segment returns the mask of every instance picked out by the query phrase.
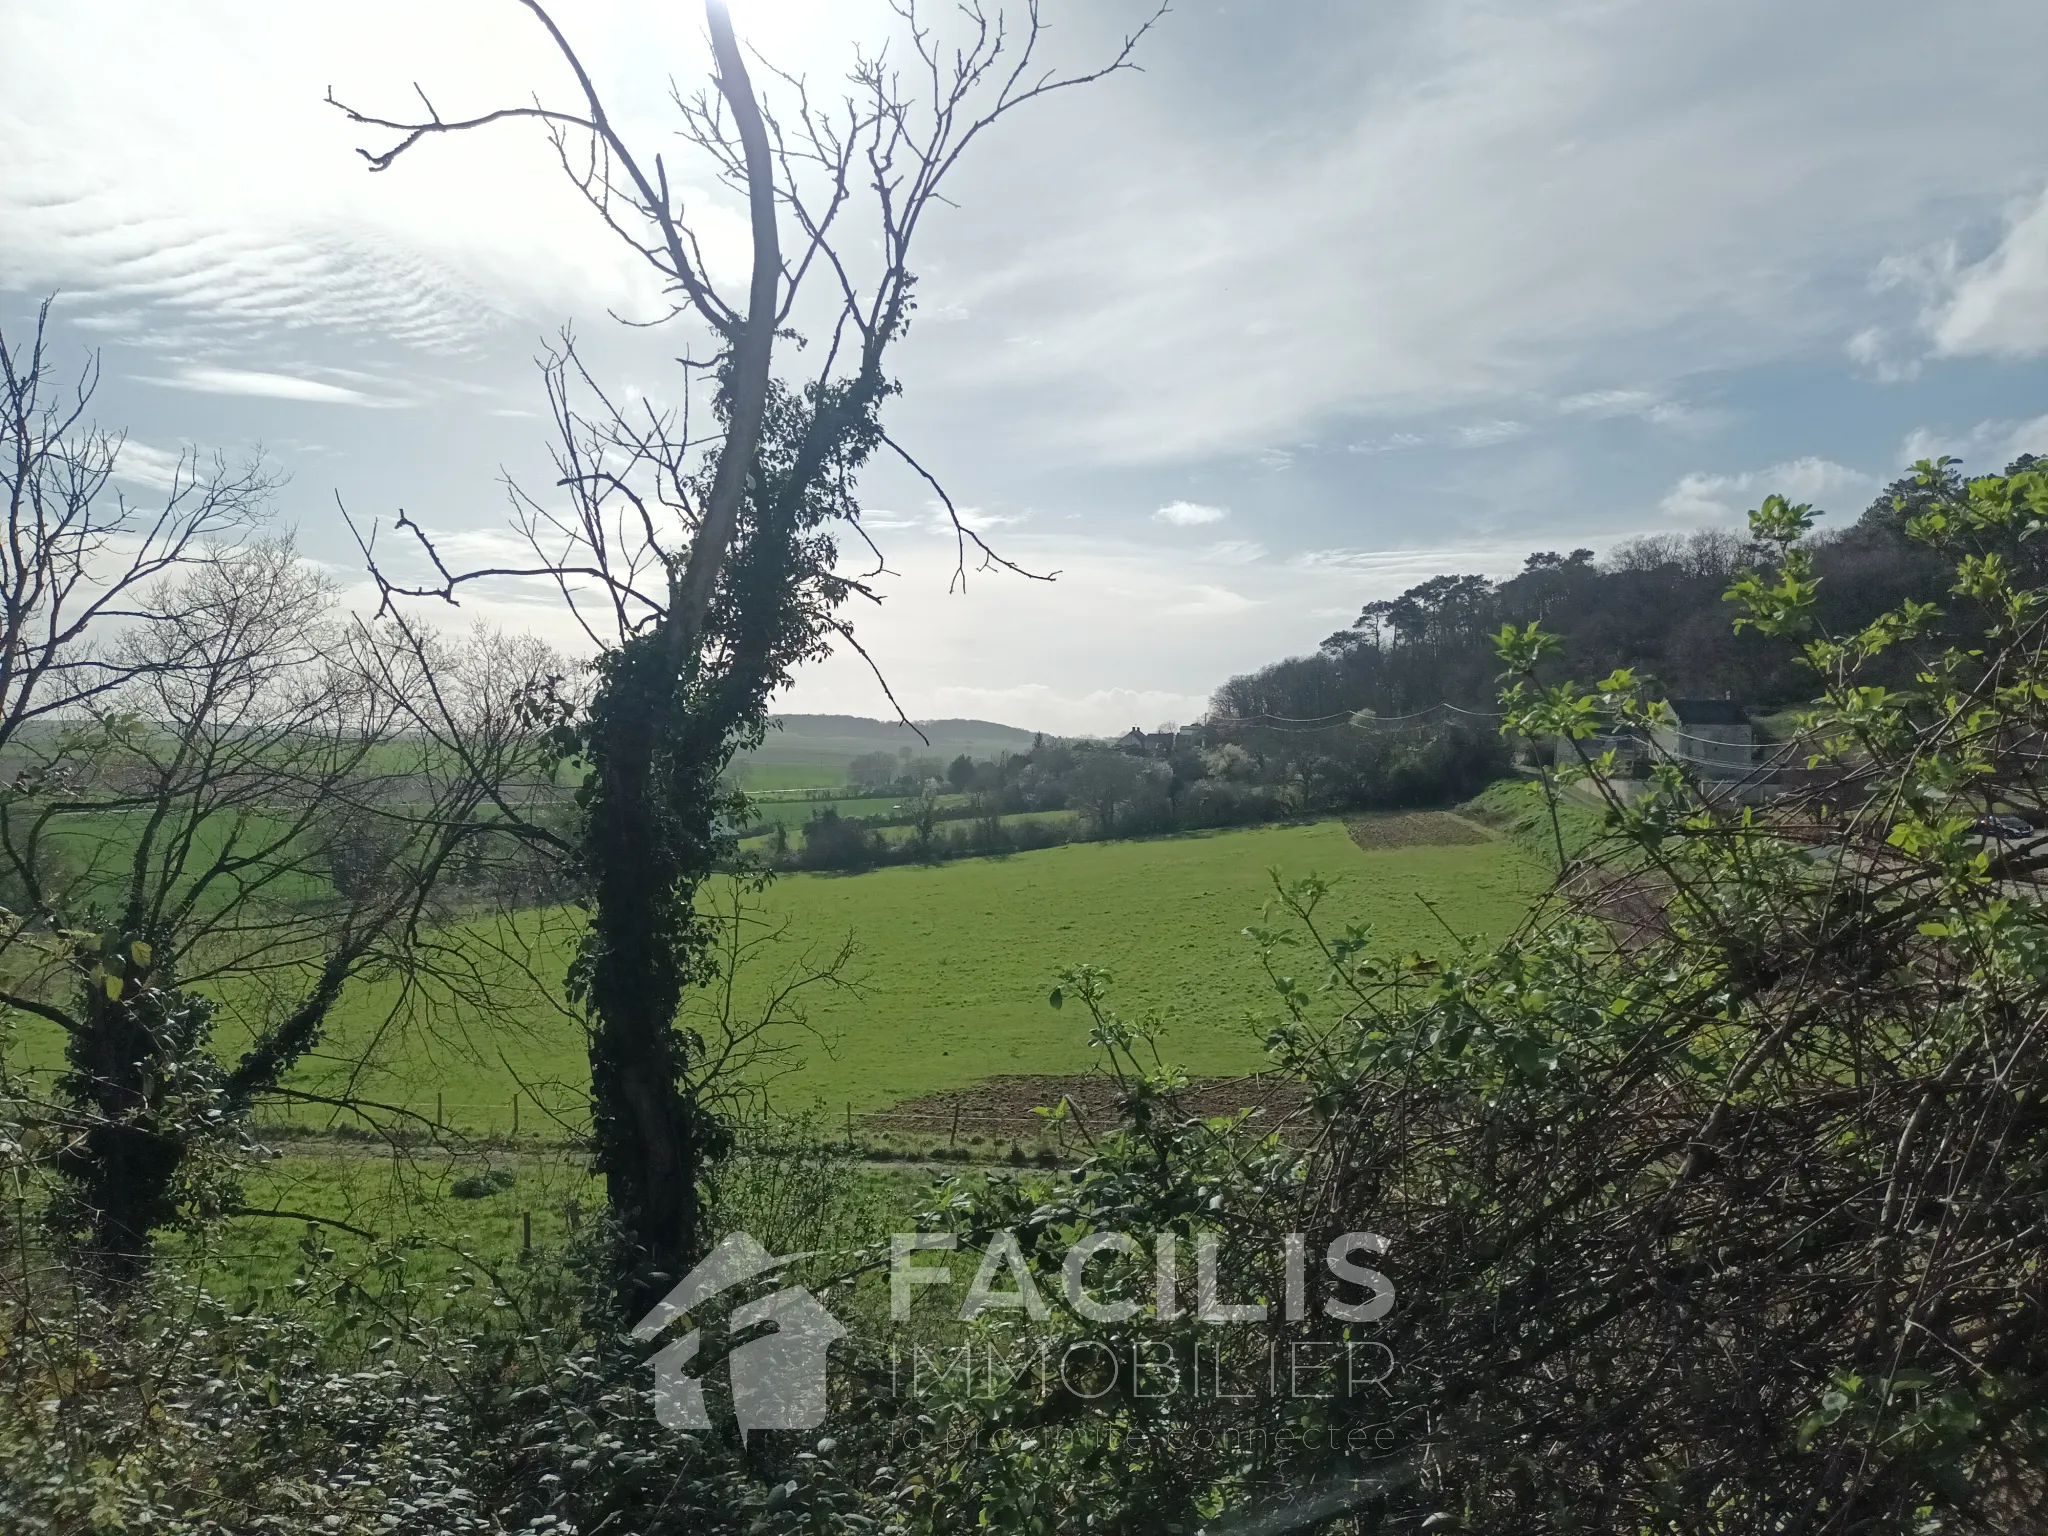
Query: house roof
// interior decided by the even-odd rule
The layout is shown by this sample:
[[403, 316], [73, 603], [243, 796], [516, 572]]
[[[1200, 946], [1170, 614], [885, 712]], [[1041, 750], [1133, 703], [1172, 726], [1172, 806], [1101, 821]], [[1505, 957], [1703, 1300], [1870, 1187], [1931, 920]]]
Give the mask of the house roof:
[[1700, 700], [1672, 699], [1666, 702], [1680, 722], [1691, 725], [1744, 725], [1750, 723], [1745, 707], [1735, 700]]

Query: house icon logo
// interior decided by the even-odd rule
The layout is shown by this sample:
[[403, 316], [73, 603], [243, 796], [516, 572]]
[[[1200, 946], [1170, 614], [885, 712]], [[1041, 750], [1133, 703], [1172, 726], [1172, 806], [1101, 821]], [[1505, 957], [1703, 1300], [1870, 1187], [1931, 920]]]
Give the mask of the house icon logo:
[[[730, 1350], [728, 1365], [733, 1408], [744, 1439], [753, 1429], [806, 1430], [820, 1426], [826, 1415], [827, 1355], [831, 1343], [847, 1331], [809, 1291], [793, 1285], [735, 1307], [727, 1324], [733, 1336], [762, 1323], [773, 1323], [773, 1329]], [[717, 1295], [805, 1255], [773, 1256], [745, 1231], [730, 1234], [634, 1327], [634, 1339], [655, 1340], [676, 1320]], [[701, 1348], [701, 1331], [694, 1328], [653, 1354], [653, 1400], [658, 1422], [673, 1431], [710, 1430], [702, 1381], [687, 1371]]]

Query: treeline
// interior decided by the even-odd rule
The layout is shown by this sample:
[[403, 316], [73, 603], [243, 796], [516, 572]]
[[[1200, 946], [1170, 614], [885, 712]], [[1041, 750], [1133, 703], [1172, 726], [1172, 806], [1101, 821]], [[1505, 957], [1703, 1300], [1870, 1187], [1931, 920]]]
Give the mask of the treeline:
[[[1255, 824], [1309, 814], [1438, 805], [1469, 797], [1508, 770], [1508, 747], [1490, 720], [1376, 730], [1369, 727], [1315, 735], [1258, 729], [1184, 732], [1144, 749], [1101, 743], [1040, 740], [1030, 751], [982, 761], [957, 756], [939, 775], [914, 762], [902, 778], [919, 795], [908, 816], [861, 818], [824, 806], [791, 834], [779, 825], [771, 834], [764, 858], [774, 867], [805, 870], [847, 870], [1041, 848], [1063, 843]], [[891, 840], [883, 828], [908, 825], [908, 836]], [[942, 803], [939, 784], [966, 798]]]
[[[1212, 697], [1213, 718], [1256, 726], [1369, 710], [1380, 716], [1403, 716], [1445, 705], [1482, 711], [1493, 708], [1499, 665], [1491, 640], [1504, 624], [1540, 623], [1564, 641], [1557, 672], [1590, 679], [1630, 666], [1671, 697], [1731, 697], [1756, 705], [1790, 704], [1811, 697], [1812, 678], [1786, 649], [1751, 630], [1734, 631], [1725, 593], [1738, 573], [1761, 563], [1764, 552], [1744, 537], [1719, 528], [1629, 539], [1598, 560], [1588, 549], [1530, 554], [1520, 574], [1498, 583], [1476, 574], [1439, 575], [1391, 599], [1366, 604], [1352, 626], [1327, 637], [1313, 655], [1290, 658], [1227, 681]], [[1813, 617], [1825, 632], [1844, 634], [1908, 599], [1952, 605], [1953, 566], [1936, 547], [1908, 536], [1909, 523], [1994, 480], [1967, 481], [1946, 461], [1934, 485], [1909, 475], [1888, 486], [1852, 525], [1810, 540], [1819, 581]], [[2023, 581], [2047, 577], [2042, 551], [2014, 536], [1998, 551]], [[2006, 471], [2017, 474], [2035, 462], [2027, 454]]]

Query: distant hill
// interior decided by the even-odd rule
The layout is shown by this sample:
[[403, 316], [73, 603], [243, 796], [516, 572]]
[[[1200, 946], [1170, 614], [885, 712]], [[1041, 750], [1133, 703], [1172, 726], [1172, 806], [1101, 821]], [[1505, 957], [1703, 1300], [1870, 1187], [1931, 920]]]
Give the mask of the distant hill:
[[734, 760], [737, 778], [751, 789], [837, 785], [854, 757], [878, 751], [907, 752], [914, 756], [993, 758], [1030, 749], [1034, 732], [983, 720], [953, 719], [918, 721], [928, 743], [901, 722], [845, 715], [789, 714], [772, 716], [769, 732], [761, 747]]

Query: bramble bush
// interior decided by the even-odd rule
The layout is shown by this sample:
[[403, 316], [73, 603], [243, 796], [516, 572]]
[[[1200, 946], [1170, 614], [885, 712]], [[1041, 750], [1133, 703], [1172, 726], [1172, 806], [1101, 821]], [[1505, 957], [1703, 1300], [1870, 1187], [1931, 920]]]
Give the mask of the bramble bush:
[[[1156, 1067], [1137, 1076], [1128, 1125], [1070, 1185], [967, 1213], [979, 1229], [1018, 1224], [1027, 1241], [1091, 1229], [1218, 1231], [1236, 1252], [1269, 1253], [1283, 1232], [1385, 1232], [1400, 1303], [1375, 1333], [1399, 1362], [1380, 1392], [1306, 1406], [1275, 1393], [1213, 1413], [1270, 1432], [1235, 1461], [1148, 1431], [1149, 1403], [1092, 1404], [1085, 1449], [1043, 1453], [1031, 1477], [1126, 1529], [1197, 1528], [1214, 1507], [1265, 1504], [1364, 1530], [2028, 1531], [2048, 1494], [2048, 1354], [2039, 1221], [2048, 1197], [2043, 1020], [2048, 1017], [2048, 932], [2039, 880], [2048, 858], [2040, 768], [2048, 711], [2043, 595], [2018, 583], [2009, 551], [2048, 526], [2048, 474], [1961, 481], [1930, 463], [1910, 530], [1953, 563], [1952, 626], [1973, 614], [1976, 643], [1926, 645], [1938, 605], [1913, 599], [1847, 635], [1818, 628], [1807, 509], [1773, 496], [1751, 519], [1768, 561], [1735, 580], [1740, 625], [1796, 644], [1819, 689], [1800, 729], [1809, 758], [1799, 794], [1765, 811], [1733, 805], [1666, 763], [1642, 797], [1624, 803], [1586, 755], [1565, 770], [1607, 795], [1607, 838], [1510, 944], [1438, 959], [1381, 955], [1368, 929], [1323, 923], [1323, 880], [1284, 884], [1254, 938], [1279, 999], [1267, 1031], [1276, 1067], [1304, 1086], [1306, 1110], [1286, 1127], [1171, 1119], [1174, 1078]], [[1501, 633], [1509, 730], [1584, 742], [1602, 725], [1657, 718], [1645, 680], [1618, 671], [1591, 690], [1539, 680], [1554, 641], [1535, 625]], [[929, 1528], [996, 1506], [1014, 1481], [1012, 1423], [991, 1407], [962, 1438], [969, 1500]], [[1304, 1413], [1396, 1429], [1397, 1448], [1370, 1461], [1296, 1454], [1279, 1432]], [[1110, 1012], [1099, 976], [1078, 988], [1112, 1054], [1148, 1033]], [[1915, 650], [1910, 688], [1869, 683], [1864, 670]], [[2033, 836], [1986, 835], [1992, 814], [2025, 818]]]

